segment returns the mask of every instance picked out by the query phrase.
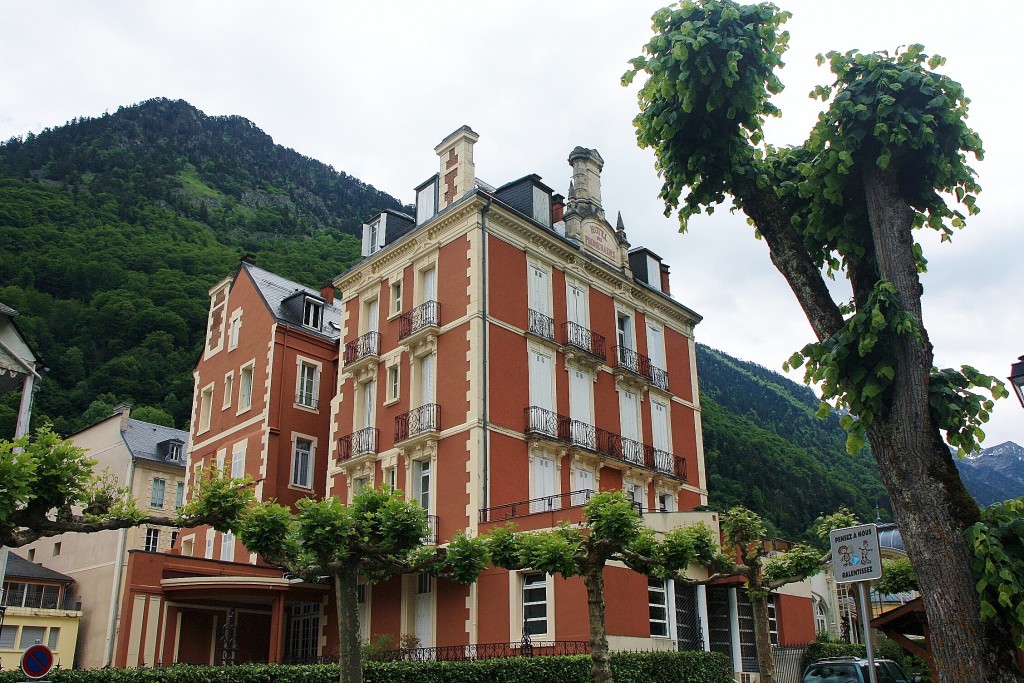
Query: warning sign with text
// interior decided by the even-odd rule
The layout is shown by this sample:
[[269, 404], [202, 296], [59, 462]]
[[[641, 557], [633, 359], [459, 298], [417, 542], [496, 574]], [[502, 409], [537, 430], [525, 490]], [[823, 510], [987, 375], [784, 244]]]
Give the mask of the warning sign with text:
[[837, 583], [855, 582], [880, 579], [882, 575], [882, 565], [876, 524], [867, 524], [858, 526], [833, 530], [829, 533], [835, 579]]

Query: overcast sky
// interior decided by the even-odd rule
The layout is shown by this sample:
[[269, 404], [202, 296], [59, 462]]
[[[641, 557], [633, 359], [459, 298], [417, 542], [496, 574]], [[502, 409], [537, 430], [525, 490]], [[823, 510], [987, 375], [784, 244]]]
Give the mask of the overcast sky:
[[[281, 143], [412, 203], [414, 186], [437, 170], [433, 147], [451, 131], [466, 123], [481, 135], [475, 154], [478, 176], [495, 185], [535, 172], [563, 195], [569, 182], [568, 153], [576, 144], [598, 149], [605, 160], [603, 199], [610, 221], [621, 210], [632, 246], [649, 246], [672, 266], [672, 295], [705, 317], [696, 332], [697, 340], [778, 371], [786, 357], [812, 339], [810, 328], [783, 280], [743, 220], [723, 209], [693, 223], [687, 235], [678, 235], [676, 219], [663, 217], [651, 152], [637, 149], [631, 121], [636, 112], [636, 88], [621, 88], [619, 78], [650, 35], [650, 16], [663, 2], [644, 0], [360, 2], [172, 2], [4, 1], [0, 6], [0, 140], [62, 124], [75, 116], [95, 116], [154, 97], [182, 98], [210, 115], [243, 115]], [[827, 69], [815, 66], [815, 54], [834, 49], [882, 50], [916, 42], [949, 59], [943, 71], [962, 83], [972, 101], [970, 122], [983, 139], [987, 157], [974, 165], [980, 175], [982, 212], [949, 245], [923, 234], [930, 272], [925, 275], [925, 319], [940, 367], [969, 364], [1003, 379], [1024, 348], [1024, 307], [1021, 303], [1022, 221], [1017, 188], [1024, 148], [1019, 131], [1021, 111], [1017, 47], [1024, 3], [921, 0], [852, 3], [817, 0], [780, 2], [794, 15], [787, 27], [793, 36], [782, 78], [788, 89], [776, 99], [785, 116], [769, 125], [768, 140], [778, 145], [803, 142], [820, 105], [806, 96], [813, 86], [828, 81]], [[986, 446], [1012, 440], [1024, 445], [1024, 410], [1012, 397], [997, 405]]]

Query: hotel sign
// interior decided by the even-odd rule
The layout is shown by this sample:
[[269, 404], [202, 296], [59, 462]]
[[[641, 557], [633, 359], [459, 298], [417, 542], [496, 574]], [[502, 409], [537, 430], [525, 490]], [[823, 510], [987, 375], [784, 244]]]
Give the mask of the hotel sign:
[[601, 222], [591, 220], [585, 222], [582, 227], [582, 243], [585, 248], [592, 253], [612, 263], [617, 267], [622, 266], [619, 256], [618, 241], [613, 232]]

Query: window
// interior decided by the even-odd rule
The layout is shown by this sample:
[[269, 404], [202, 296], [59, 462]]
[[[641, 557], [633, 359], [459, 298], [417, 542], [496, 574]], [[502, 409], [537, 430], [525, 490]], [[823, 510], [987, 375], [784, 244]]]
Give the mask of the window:
[[623, 443], [623, 456], [625, 460], [634, 464], [643, 464], [643, 450], [638, 445], [641, 439], [639, 425], [639, 399], [636, 393], [624, 390], [619, 392], [620, 414], [620, 432], [624, 440], [630, 441]]
[[184, 500], [185, 485], [184, 482], [177, 482], [176, 486], [175, 503], [175, 510], [179, 510], [183, 506]]
[[164, 503], [166, 484], [166, 480], [159, 478], [154, 478], [152, 483], [150, 507], [161, 509], [164, 507]]
[[633, 349], [632, 320], [630, 315], [619, 311], [617, 314], [617, 342], [620, 347], [627, 349]]
[[554, 402], [554, 357], [532, 349], [529, 353], [529, 367], [530, 401], [531, 405], [549, 411], [553, 410]]
[[319, 386], [319, 370], [318, 366], [312, 363], [301, 361], [299, 364], [297, 394], [296, 403], [301, 406], [316, 409], [318, 404]]
[[245, 472], [245, 454], [244, 450], [240, 450], [233, 452], [231, 464], [231, 478], [240, 478], [244, 476]]
[[583, 327], [587, 327], [587, 300], [586, 291], [583, 286], [571, 282], [567, 284], [567, 316], [568, 320]]
[[35, 549], [29, 549], [28, 552], [27, 557], [28, 561], [33, 562], [35, 561]]
[[538, 456], [534, 456], [532, 478], [533, 489], [531, 497], [532, 501], [529, 512], [534, 513], [555, 509], [559, 507], [559, 501], [557, 494], [556, 463], [550, 458]]
[[594, 471], [588, 467], [574, 466], [571, 471], [572, 490], [576, 492], [572, 497], [571, 505], [577, 506], [585, 504], [588, 499], [596, 489]]
[[214, 540], [213, 535], [216, 532], [211, 531], [211, 536], [206, 539], [204, 557], [207, 559], [212, 559], [213, 557]]
[[648, 577], [649, 620], [650, 626], [650, 636], [655, 637], [669, 637], [668, 604], [668, 594], [664, 580]]
[[224, 391], [222, 409], [228, 409], [232, 404], [234, 389], [234, 372], [228, 372], [224, 378]]
[[522, 593], [523, 627], [524, 632], [532, 636], [548, 633], [547, 618], [547, 583], [545, 573], [530, 573], [523, 576]]
[[239, 412], [247, 410], [251, 407], [252, 401], [254, 364], [250, 364], [242, 368], [240, 372], [239, 403]]
[[364, 226], [363, 239], [363, 255], [368, 256], [373, 254], [380, 250], [384, 246], [385, 234], [385, 230], [384, 221], [380, 218]]
[[670, 493], [658, 493], [658, 508], [660, 512], [676, 512], [676, 499], [674, 495]]
[[59, 556], [61, 553], [61, 542], [55, 542], [53, 546], [53, 556]]
[[22, 650], [33, 645], [42, 642], [45, 636], [45, 627], [38, 626], [22, 626], [21, 636], [19, 646]]
[[414, 461], [413, 466], [413, 494], [415, 499], [419, 502], [421, 507], [429, 514], [431, 510], [430, 502], [431, 472], [431, 463], [428, 459], [421, 461]]
[[375, 406], [376, 384], [375, 379], [362, 384], [362, 390], [363, 398], [361, 406], [362, 410], [362, 428], [371, 428], [375, 426]]
[[554, 326], [551, 318], [550, 291], [550, 277], [547, 270], [531, 263], [528, 267], [528, 305], [530, 310], [534, 312], [530, 316], [529, 325], [531, 333], [550, 339], [554, 337]]
[[172, 530], [169, 544], [169, 548], [173, 548], [175, 545], [179, 534], [179, 530]]
[[388, 401], [398, 400], [400, 387], [400, 366], [397, 364], [388, 367], [387, 375], [388, 395]]
[[383, 480], [386, 485], [394, 491], [397, 487], [397, 468], [394, 466], [384, 468], [383, 476]]
[[305, 298], [303, 308], [303, 325], [320, 331], [322, 322], [323, 303], [314, 299]]
[[194, 550], [194, 537], [191, 536], [183, 539], [181, 551], [182, 556], [190, 557], [193, 556]]
[[421, 225], [435, 215], [437, 211], [437, 191], [436, 180], [432, 179], [428, 184], [418, 189], [416, 195], [416, 221], [417, 225]]
[[0, 630], [0, 650], [14, 650], [15, 640], [16, 642], [17, 626], [3, 626]]
[[374, 298], [364, 304], [364, 317], [366, 328], [366, 332], [379, 332], [379, 298]]
[[155, 528], [147, 528], [144, 549], [147, 552], [157, 552], [159, 548], [159, 542], [160, 530]]
[[48, 635], [47, 646], [52, 650], [56, 650], [59, 641], [60, 635], [60, 627], [50, 627]]
[[230, 351], [238, 346], [241, 323], [241, 313], [239, 312], [231, 318], [229, 325], [229, 340], [228, 347]]
[[182, 460], [183, 452], [183, 443], [176, 441], [172, 441], [168, 443], [168, 449], [167, 460], [175, 462], [179, 462]]
[[199, 428], [198, 433], [204, 432], [210, 429], [211, 423], [213, 396], [213, 386], [211, 385], [202, 390], [200, 401]]
[[392, 314], [400, 313], [402, 309], [402, 281], [399, 280], [391, 284], [390, 288], [391, 304], [391, 310]]
[[235, 541], [234, 533], [228, 532], [221, 535], [221, 542], [220, 561], [233, 561], [234, 557]]
[[313, 455], [313, 441], [303, 438], [296, 438], [295, 442], [292, 469], [291, 485], [302, 488], [311, 488], [311, 482]]

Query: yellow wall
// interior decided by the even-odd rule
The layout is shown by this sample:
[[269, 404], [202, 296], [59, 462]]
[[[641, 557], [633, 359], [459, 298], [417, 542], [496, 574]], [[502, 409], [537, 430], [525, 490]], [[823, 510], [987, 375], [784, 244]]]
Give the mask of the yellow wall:
[[[82, 613], [78, 611], [9, 607], [6, 614], [3, 627], [5, 632], [10, 628], [16, 629], [14, 649], [0, 649], [0, 658], [4, 671], [20, 669], [21, 656], [25, 648], [20, 647], [23, 627], [41, 627], [45, 629], [41, 643], [49, 646], [52, 633], [51, 629], [60, 628], [53, 651], [55, 662], [60, 662], [63, 668], [70, 668], [74, 661], [80, 618]], [[26, 646], [34, 644], [34, 641]]]

